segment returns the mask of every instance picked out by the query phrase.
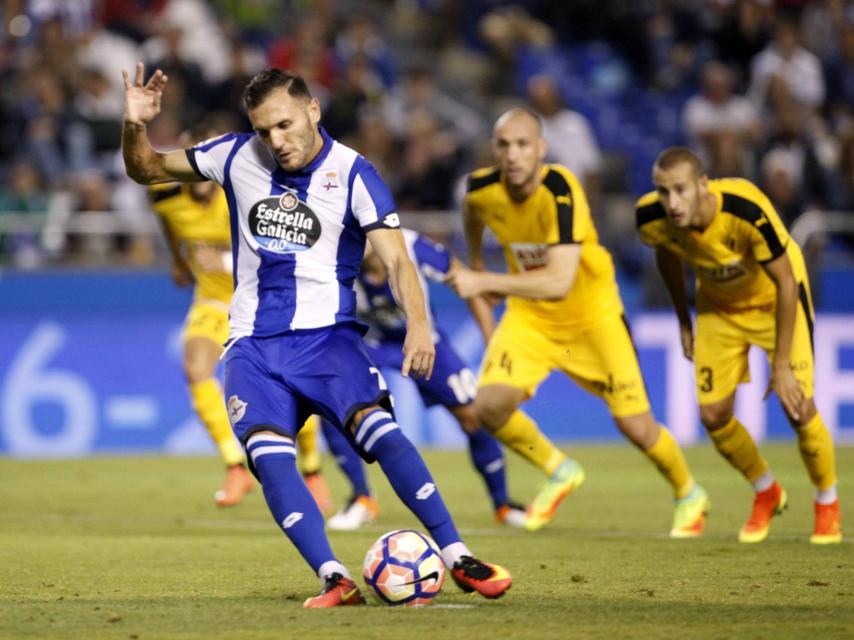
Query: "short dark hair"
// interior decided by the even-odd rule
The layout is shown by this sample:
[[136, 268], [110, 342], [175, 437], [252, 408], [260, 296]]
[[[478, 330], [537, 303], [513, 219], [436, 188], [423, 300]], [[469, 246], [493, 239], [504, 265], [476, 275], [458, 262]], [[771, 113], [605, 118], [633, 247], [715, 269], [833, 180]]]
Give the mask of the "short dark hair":
[[286, 89], [289, 95], [296, 98], [304, 98], [310, 100], [312, 96], [304, 79], [299, 75], [289, 70], [283, 70], [275, 68], [268, 68], [255, 75], [249, 82], [243, 92], [243, 102], [247, 110], [253, 109], [262, 103], [269, 93], [280, 87]]
[[695, 152], [686, 147], [678, 146], [672, 146], [663, 150], [658, 156], [655, 161], [654, 166], [662, 170], [668, 170], [679, 164], [686, 163], [692, 167], [694, 174], [698, 177], [705, 174], [705, 169], [702, 162]]

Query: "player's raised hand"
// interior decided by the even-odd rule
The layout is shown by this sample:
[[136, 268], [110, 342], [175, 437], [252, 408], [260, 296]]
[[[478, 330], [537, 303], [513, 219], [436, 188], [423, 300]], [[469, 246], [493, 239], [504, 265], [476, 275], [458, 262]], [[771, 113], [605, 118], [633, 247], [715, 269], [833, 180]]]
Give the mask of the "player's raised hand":
[[423, 377], [429, 380], [432, 374], [435, 355], [435, 349], [428, 323], [422, 323], [412, 324], [408, 327], [403, 347], [404, 359], [400, 373], [406, 378], [410, 373], [417, 377]]
[[143, 84], [144, 78], [144, 66], [141, 62], [137, 64], [134, 82], [131, 83], [128, 73], [122, 69], [122, 74], [125, 87], [125, 106], [124, 121], [129, 124], [145, 125], [159, 114], [161, 106], [161, 98], [168, 79], [165, 73], [159, 69], [151, 76], [147, 83]]
[[694, 349], [694, 339], [692, 326], [689, 322], [688, 324], [680, 324], [680, 338], [684, 357], [690, 361], [693, 361]]
[[774, 367], [771, 370], [771, 374], [764, 398], [767, 399], [772, 390], [776, 393], [785, 411], [790, 418], [796, 421], [800, 420], [803, 413], [805, 397], [800, 384], [789, 366]]

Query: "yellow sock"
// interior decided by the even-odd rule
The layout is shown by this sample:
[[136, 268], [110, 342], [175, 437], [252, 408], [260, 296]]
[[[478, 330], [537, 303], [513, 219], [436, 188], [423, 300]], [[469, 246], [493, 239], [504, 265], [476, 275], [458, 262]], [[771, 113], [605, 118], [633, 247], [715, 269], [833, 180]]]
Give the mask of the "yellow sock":
[[676, 498], [682, 498], [689, 494], [693, 488], [694, 482], [681, 448], [669, 430], [660, 424], [660, 436], [654, 445], [646, 450], [645, 453], [672, 487]]
[[710, 438], [721, 455], [751, 483], [765, 473], [768, 468], [764, 459], [760, 456], [756, 445], [748, 431], [736, 418], [732, 418], [723, 428], [709, 432]]
[[813, 484], [820, 490], [825, 490], [836, 484], [835, 454], [833, 444], [829, 432], [820, 416], [817, 412], [814, 417], [806, 424], [796, 428], [799, 449], [803, 461], [807, 469]]
[[319, 472], [321, 467], [321, 457], [318, 449], [317, 440], [317, 433], [319, 421], [318, 416], [311, 416], [305, 423], [300, 430], [297, 435], [298, 456], [297, 457], [298, 469], [302, 475]]
[[542, 434], [537, 425], [532, 419], [520, 410], [516, 410], [511, 416], [509, 420], [497, 430], [493, 434], [498, 440], [533, 464], [549, 477], [567, 457], [547, 438]]
[[245, 463], [245, 458], [242, 448], [234, 436], [228, 417], [221, 390], [219, 385], [215, 379], [211, 378], [197, 383], [191, 384], [189, 388], [193, 406], [197, 415], [211, 436], [218, 448], [221, 456], [228, 466]]

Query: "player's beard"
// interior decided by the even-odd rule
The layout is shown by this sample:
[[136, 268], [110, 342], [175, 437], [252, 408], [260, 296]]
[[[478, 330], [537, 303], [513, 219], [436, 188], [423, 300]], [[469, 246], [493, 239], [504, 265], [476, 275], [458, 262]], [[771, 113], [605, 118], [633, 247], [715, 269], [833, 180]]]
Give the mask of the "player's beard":
[[[289, 166], [283, 166], [284, 169], [290, 171], [297, 171], [305, 167], [314, 159], [312, 153], [315, 146], [318, 134], [313, 128], [309, 127], [307, 131], [299, 136], [298, 148], [291, 153], [288, 162]], [[293, 158], [296, 154], [297, 158]]]

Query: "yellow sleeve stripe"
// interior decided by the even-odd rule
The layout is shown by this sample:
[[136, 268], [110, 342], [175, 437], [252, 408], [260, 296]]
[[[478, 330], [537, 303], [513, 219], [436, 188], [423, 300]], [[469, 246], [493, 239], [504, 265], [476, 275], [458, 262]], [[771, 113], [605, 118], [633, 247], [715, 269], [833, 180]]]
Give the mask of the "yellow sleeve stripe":
[[574, 207], [571, 189], [570, 185], [565, 176], [556, 170], [550, 169], [543, 180], [543, 185], [551, 192], [555, 199], [559, 234], [559, 243], [563, 244], [579, 242], [575, 239], [574, 228]]
[[729, 193], [723, 193], [722, 210], [750, 223], [761, 233], [769, 249], [771, 257], [764, 262], [769, 262], [785, 252], [785, 245], [781, 240], [767, 216], [759, 204], [744, 197]]

